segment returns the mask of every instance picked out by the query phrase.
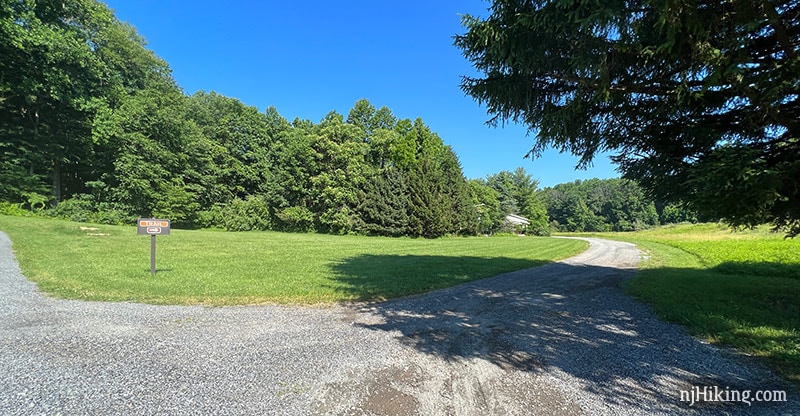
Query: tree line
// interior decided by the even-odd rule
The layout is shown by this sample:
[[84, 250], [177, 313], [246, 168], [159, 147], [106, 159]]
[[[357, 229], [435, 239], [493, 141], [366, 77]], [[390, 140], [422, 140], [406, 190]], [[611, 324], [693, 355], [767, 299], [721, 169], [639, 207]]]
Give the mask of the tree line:
[[678, 204], [657, 202], [648, 197], [644, 190], [634, 181], [620, 178], [580, 180], [539, 189], [538, 182], [521, 167], [513, 171], [503, 171], [489, 176], [485, 179], [474, 179], [469, 181], [474, 201], [477, 205], [480, 232], [486, 234], [521, 230], [504, 220], [507, 214], [521, 215], [529, 220], [531, 224], [524, 228], [524, 232], [535, 235], [547, 235], [554, 231], [571, 232], [635, 231], [665, 224], [716, 220], [714, 218], [702, 217], [692, 210]]
[[332, 111], [317, 123], [302, 119], [287, 120], [272, 106], [263, 113], [232, 98], [200, 91], [188, 97], [176, 84], [166, 63], [155, 55], [131, 26], [119, 21], [105, 5], [95, 0], [4, 2], [0, 7], [0, 148], [0, 201], [60, 217], [103, 223], [130, 223], [137, 217], [169, 217], [176, 226], [188, 228], [215, 227], [231, 230], [270, 230], [431, 237], [512, 231], [504, 216], [517, 213], [530, 219], [529, 233], [547, 235], [551, 229], [579, 231], [639, 229], [668, 219], [646, 200], [633, 182], [616, 180], [577, 182], [542, 190], [525, 170], [505, 171], [477, 180], [466, 180], [455, 152], [420, 119], [399, 119], [386, 107], [377, 108], [366, 100], [358, 100], [346, 115]]
[[106, 222], [123, 222], [137, 216], [166, 216], [182, 227], [221, 227], [238, 230], [249, 229], [313, 230], [337, 233], [359, 232], [392, 235], [418, 235], [430, 237], [468, 232], [473, 208], [456, 154], [420, 120], [399, 120], [386, 108], [377, 109], [365, 101], [358, 101], [346, 117], [333, 111], [318, 123], [297, 119], [288, 123], [273, 107], [262, 113], [231, 98], [204, 91], [187, 97], [174, 82], [168, 64], [154, 55], [132, 26], [120, 22], [104, 4], [94, 0], [44, 0], [33, 2], [3, 2], [0, 6], [0, 166], [0, 200], [36, 207], [55, 204], [55, 215]]

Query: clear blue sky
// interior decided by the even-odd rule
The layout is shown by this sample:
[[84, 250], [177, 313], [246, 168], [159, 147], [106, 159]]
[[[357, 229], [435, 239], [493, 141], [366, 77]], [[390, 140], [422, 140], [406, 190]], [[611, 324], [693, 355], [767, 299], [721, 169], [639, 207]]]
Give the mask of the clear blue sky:
[[110, 0], [106, 2], [115, 11], [118, 18], [135, 26], [154, 52], [169, 63], [178, 84], [190, 95], [198, 90], [212, 91], [235, 98], [262, 111], [273, 105], [288, 120], [298, 117], [317, 122], [332, 109], [346, 115], [356, 100], [366, 97], [375, 107], [388, 106], [399, 119], [421, 117], [459, 155], [466, 178], [476, 178], [522, 166], [544, 187], [577, 179], [618, 177], [606, 156], [597, 157], [593, 168], [583, 171], [574, 171], [577, 158], [550, 151], [537, 160], [523, 159], [532, 142], [524, 127], [516, 125], [494, 128], [484, 125], [489, 117], [484, 109], [459, 89], [461, 76], [477, 74], [453, 43], [453, 35], [465, 32], [460, 23], [460, 14], [486, 16], [490, 2], [478, 0], [409, 0], [394, 2], [360, 0], [328, 1], [271, 1], [241, 0], [226, 2], [203, 0]]

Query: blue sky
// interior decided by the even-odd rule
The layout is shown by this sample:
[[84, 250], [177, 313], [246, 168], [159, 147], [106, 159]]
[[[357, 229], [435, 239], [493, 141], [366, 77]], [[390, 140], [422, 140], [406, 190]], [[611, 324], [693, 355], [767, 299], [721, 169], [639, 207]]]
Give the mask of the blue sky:
[[212, 91], [235, 98], [262, 111], [272, 105], [289, 120], [299, 117], [317, 122], [332, 109], [346, 115], [356, 100], [366, 97], [375, 107], [388, 106], [399, 119], [421, 117], [459, 155], [466, 178], [476, 178], [522, 166], [544, 187], [577, 179], [618, 177], [606, 156], [597, 157], [592, 168], [581, 171], [573, 170], [577, 158], [550, 150], [537, 160], [522, 159], [532, 143], [524, 127], [516, 125], [494, 128], [484, 125], [489, 118], [485, 110], [458, 88], [462, 75], [477, 75], [468, 62], [452, 44], [454, 34], [465, 32], [460, 23], [460, 14], [486, 16], [490, 2], [478, 0], [407, 0], [400, 2], [349, 0], [335, 2], [310, 0], [304, 2], [243, 0], [226, 2], [202, 0], [111, 0], [106, 3], [115, 11], [118, 18], [135, 26], [153, 51], [168, 62], [179, 85], [190, 95], [198, 90]]

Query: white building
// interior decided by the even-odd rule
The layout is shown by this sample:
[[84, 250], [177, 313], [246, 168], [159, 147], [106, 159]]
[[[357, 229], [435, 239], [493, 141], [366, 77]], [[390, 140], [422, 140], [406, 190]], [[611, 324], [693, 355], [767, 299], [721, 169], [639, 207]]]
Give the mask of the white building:
[[506, 222], [513, 226], [521, 226], [526, 227], [530, 225], [530, 221], [526, 218], [518, 215], [512, 214], [508, 214], [505, 218]]

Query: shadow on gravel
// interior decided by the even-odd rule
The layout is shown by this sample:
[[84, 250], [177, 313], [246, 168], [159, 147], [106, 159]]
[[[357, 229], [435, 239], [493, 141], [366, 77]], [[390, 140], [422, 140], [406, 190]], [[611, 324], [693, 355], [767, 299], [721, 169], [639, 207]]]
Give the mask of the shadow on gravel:
[[[747, 371], [727, 360], [716, 350], [684, 334], [679, 328], [665, 324], [654, 317], [647, 307], [624, 295], [619, 284], [633, 274], [632, 270], [555, 263], [537, 269], [515, 272], [424, 295], [365, 305], [362, 311], [377, 315], [381, 323], [357, 324], [374, 331], [399, 332], [401, 342], [422, 352], [455, 362], [477, 358], [489, 361], [504, 370], [539, 373], [560, 370], [580, 380], [583, 389], [602, 396], [605, 401], [634, 409], [645, 409], [658, 403], [669, 403], [688, 410], [688, 405], [680, 403], [680, 391], [699, 385], [718, 386], [744, 390], [762, 388]], [[369, 270], [361, 270], [356, 262], [338, 267], [350, 284], [368, 280]], [[733, 406], [714, 404], [710, 409], [723, 410]]]
[[642, 270], [636, 280], [630, 284], [631, 293], [649, 303], [653, 303], [655, 308], [664, 319], [691, 327], [693, 333], [701, 337], [716, 339], [725, 344], [748, 349], [776, 372], [800, 388], [800, 280], [791, 275], [792, 265], [780, 265], [768, 262], [729, 262], [710, 269], [695, 269], [663, 268]]

